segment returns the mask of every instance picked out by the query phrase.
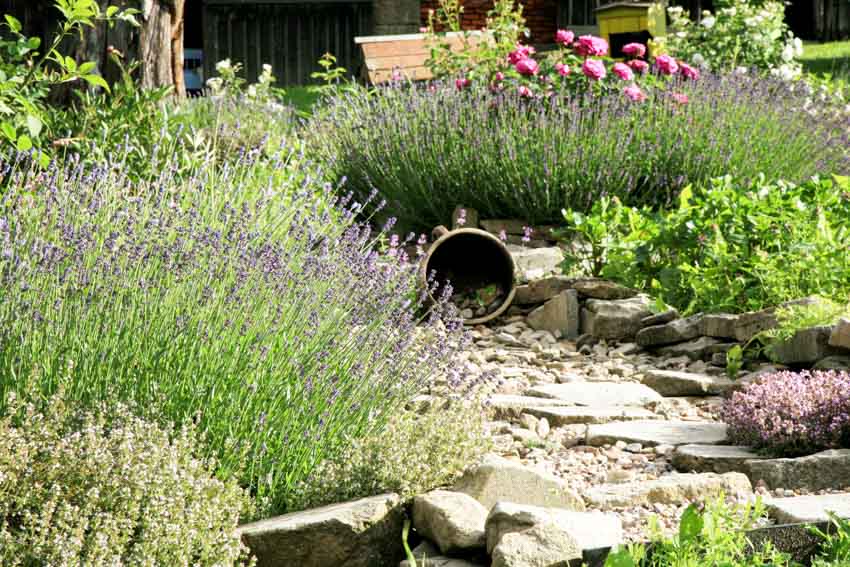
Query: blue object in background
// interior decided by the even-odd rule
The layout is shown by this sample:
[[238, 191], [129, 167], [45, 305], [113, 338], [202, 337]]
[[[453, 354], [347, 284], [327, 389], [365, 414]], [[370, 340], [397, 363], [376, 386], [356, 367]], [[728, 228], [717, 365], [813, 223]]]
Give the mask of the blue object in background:
[[203, 50], [199, 49], [184, 49], [184, 82], [187, 93], [192, 94], [201, 94], [204, 87], [203, 66]]

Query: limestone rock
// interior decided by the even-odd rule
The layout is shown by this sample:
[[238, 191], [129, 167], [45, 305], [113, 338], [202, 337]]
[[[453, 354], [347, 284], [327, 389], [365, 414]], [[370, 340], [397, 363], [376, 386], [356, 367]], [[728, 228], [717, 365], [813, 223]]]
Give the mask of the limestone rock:
[[811, 364], [831, 355], [841, 354], [838, 348], [829, 345], [832, 327], [826, 326], [819, 326], [798, 330], [790, 339], [770, 346], [770, 354], [772, 359], [781, 364]]
[[488, 510], [468, 494], [443, 490], [435, 490], [414, 498], [412, 507], [413, 525], [420, 534], [437, 544], [441, 552], [448, 555], [483, 548], [485, 544], [485, 535], [484, 528]]
[[354, 567], [395, 567], [403, 556], [400, 537], [403, 521], [403, 511], [399, 496], [395, 494], [385, 494], [377, 496], [271, 518], [239, 526], [238, 531], [242, 540], [256, 557], [258, 567], [325, 567], [329, 565], [343, 565]]
[[536, 330], [546, 330], [553, 333], [560, 332], [563, 337], [572, 339], [578, 336], [580, 321], [580, 309], [578, 299], [578, 293], [571, 289], [562, 291], [529, 314], [527, 318], [529, 326]]
[[672, 357], [685, 356], [692, 360], [699, 360], [704, 359], [712, 355], [715, 348], [724, 346], [719, 340], [711, 337], [702, 336], [692, 340], [659, 348], [657, 351], [659, 355]]
[[829, 345], [835, 347], [850, 350], [850, 319], [843, 318], [834, 326], [829, 339]]
[[599, 425], [592, 425], [588, 426], [587, 440], [588, 444], [596, 446], [615, 443], [621, 441], [628, 443], [640, 443], [645, 446], [699, 444], [720, 444], [726, 440], [726, 425], [721, 423], [707, 422], [642, 420], [629, 422], [615, 422]]
[[674, 307], [663, 312], [646, 317], [641, 320], [641, 325], [644, 327], [663, 325], [679, 318], [679, 312]]
[[597, 424], [615, 421], [628, 421], [654, 419], [658, 417], [650, 411], [642, 408], [623, 406], [599, 407], [585, 407], [532, 407], [526, 408], [527, 412], [534, 416], [547, 419], [550, 424], [556, 427], [573, 424]]
[[762, 459], [764, 458], [750, 448], [741, 446], [709, 445], [702, 445], [690, 444], [677, 447], [672, 455], [672, 464], [679, 472], [712, 472], [716, 473], [737, 472], [747, 473], [749, 469], [748, 461]]
[[731, 472], [723, 474], [710, 473], [684, 474], [675, 473], [652, 480], [644, 480], [627, 483], [601, 485], [590, 489], [585, 495], [589, 504], [605, 509], [620, 507], [645, 506], [655, 504], [682, 504], [689, 501], [715, 498], [722, 493], [731, 496], [752, 496], [752, 487], [748, 478], [740, 473]]
[[565, 290], [571, 289], [574, 281], [574, 278], [559, 275], [556, 275], [530, 281], [528, 284], [517, 286], [514, 303], [518, 305], [530, 305], [543, 303]]
[[641, 328], [641, 320], [652, 314], [650, 307], [652, 300], [643, 294], [629, 299], [613, 300], [605, 300], [591, 299], [586, 302], [586, 307], [582, 310], [581, 321], [581, 331], [601, 339], [614, 339], [618, 340], [631, 339]]
[[556, 398], [544, 398], [533, 396], [520, 396], [514, 395], [494, 394], [488, 400], [489, 407], [493, 409], [496, 417], [499, 419], [519, 418], [522, 413], [529, 413], [528, 408], [533, 408], [565, 406], [573, 405], [573, 403]]
[[550, 275], [558, 273], [564, 258], [562, 250], [558, 247], [530, 248], [513, 245], [506, 245], [515, 263], [518, 281], [524, 283]]
[[646, 327], [640, 330], [636, 336], [636, 340], [637, 344], [643, 347], [650, 347], [667, 345], [686, 341], [697, 338], [701, 334], [703, 314], [699, 314], [683, 319], [677, 319], [665, 324]]
[[726, 339], [736, 339], [735, 327], [739, 319], [739, 315], [727, 314], [707, 314], [703, 316], [702, 322], [702, 326], [700, 334], [710, 337]]
[[835, 489], [850, 486], [850, 449], [829, 450], [798, 458], [766, 459], [747, 462], [752, 482], [763, 480], [769, 488], [802, 489], [814, 490]]
[[610, 382], [579, 382], [563, 384], [546, 384], [534, 386], [526, 391], [527, 396], [548, 399], [556, 399], [569, 404], [594, 407], [627, 406], [641, 406], [662, 400], [662, 396], [652, 389], [642, 384]]
[[812, 368], [816, 370], [850, 370], [850, 356], [845, 356], [836, 355], [832, 356], [829, 356], [818, 361]]
[[[775, 312], [775, 308], [769, 308], [760, 311], [741, 314], [735, 324], [735, 339], [739, 342], [745, 343], [751, 339], [757, 334], [762, 331], [775, 328], [778, 323]], [[809, 297], [801, 299], [782, 303], [783, 307], [794, 305], [809, 305], [819, 301], [818, 297]]]
[[583, 500], [559, 478], [544, 472], [492, 454], [485, 457], [482, 463], [465, 473], [456, 483], [454, 490], [468, 494], [490, 509], [497, 501], [505, 501], [536, 506], [555, 507], [584, 512]]
[[734, 388], [734, 382], [725, 377], [714, 376], [685, 372], [652, 369], [645, 371], [642, 383], [666, 397], [720, 395]]
[[573, 538], [553, 524], [540, 524], [519, 532], [507, 533], [493, 549], [491, 567], [543, 567], [566, 566], [569, 560], [581, 558], [581, 551]]
[[607, 280], [593, 278], [577, 279], [573, 284], [573, 288], [579, 292], [583, 296], [595, 299], [608, 300], [616, 300], [632, 298], [637, 295], [637, 291]]
[[765, 503], [769, 516], [779, 523], [812, 523], [829, 521], [829, 516], [827, 512], [831, 512], [845, 519], [850, 518], [850, 493], [812, 495], [782, 498], [765, 499]]
[[621, 542], [623, 537], [621, 521], [617, 516], [596, 511], [586, 512], [579, 512], [550, 508], [522, 505], [506, 502], [499, 502], [493, 508], [486, 519], [487, 551], [491, 554], [507, 534], [525, 531], [535, 526], [548, 525], [568, 535], [574, 544], [577, 555], [567, 558], [580, 557], [582, 549], [594, 549], [602, 547], [611, 547]]

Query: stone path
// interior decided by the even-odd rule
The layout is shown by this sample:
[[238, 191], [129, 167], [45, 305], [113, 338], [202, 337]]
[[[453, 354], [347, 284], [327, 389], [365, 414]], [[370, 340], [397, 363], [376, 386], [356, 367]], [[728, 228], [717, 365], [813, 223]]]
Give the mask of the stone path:
[[[746, 475], [772, 462], [744, 448], [725, 446], [726, 429], [717, 416], [724, 394], [736, 386], [724, 376], [723, 370], [672, 350], [653, 356], [634, 344], [602, 343], [577, 349], [574, 341], [559, 339], [546, 330], [531, 330], [523, 315], [514, 315], [491, 327], [478, 326], [471, 330], [474, 342], [465, 359], [475, 372], [495, 374], [498, 378], [489, 397], [489, 432], [500, 460], [532, 468], [557, 481], [569, 495], [578, 495], [588, 511], [603, 510], [620, 518], [625, 540], [643, 540], [649, 516], [657, 516], [662, 528], [673, 531], [684, 508], [693, 500], [723, 493], [732, 498], [752, 498], [754, 491], [771, 499], [769, 509], [775, 520], [823, 515], [824, 505], [834, 501], [837, 508], [850, 514], [850, 494], [815, 494], [799, 486], [772, 486], [770, 491], [762, 481], [753, 488]], [[850, 465], [850, 453], [822, 456], [818, 466]]]

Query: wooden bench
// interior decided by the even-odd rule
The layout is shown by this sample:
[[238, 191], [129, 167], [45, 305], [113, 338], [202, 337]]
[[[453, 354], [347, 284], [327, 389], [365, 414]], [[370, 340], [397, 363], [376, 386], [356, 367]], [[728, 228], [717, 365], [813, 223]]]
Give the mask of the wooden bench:
[[[435, 43], [424, 34], [406, 34], [402, 35], [372, 36], [355, 37], [355, 44], [362, 46], [364, 65], [364, 78], [374, 85], [388, 82], [398, 78], [410, 80], [427, 80], [433, 78], [431, 71], [425, 64], [431, 55], [431, 48]], [[481, 41], [485, 34], [479, 31], [461, 33], [447, 33], [444, 37], [450, 44], [453, 51], [461, 51], [467, 44], [474, 45]]]

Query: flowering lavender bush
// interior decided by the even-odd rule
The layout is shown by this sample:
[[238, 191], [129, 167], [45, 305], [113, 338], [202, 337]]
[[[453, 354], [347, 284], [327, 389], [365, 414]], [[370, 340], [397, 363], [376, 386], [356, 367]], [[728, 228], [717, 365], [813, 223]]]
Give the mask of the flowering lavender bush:
[[[457, 343], [457, 320], [443, 317], [441, 304], [425, 311], [415, 284], [415, 268], [394, 248], [380, 255], [372, 245], [380, 236], [352, 219], [362, 205], [345, 198], [335, 204], [307, 166], [292, 166], [287, 155], [265, 162], [258, 175], [254, 154], [248, 152], [240, 161], [220, 167], [201, 167], [183, 183], [166, 164], [160, 164], [161, 175], [149, 182], [130, 183], [117, 162], [92, 169], [69, 164], [40, 172], [20, 163], [3, 163], [0, 169], [9, 180], [0, 211], [0, 270], [3, 293], [0, 320], [3, 348], [0, 358], [0, 393], [18, 390], [49, 394], [62, 384], [70, 399], [87, 407], [109, 396], [132, 401], [155, 417], [181, 423], [194, 419], [205, 440], [205, 451], [220, 458], [219, 476], [236, 475], [258, 498], [261, 512], [286, 510], [289, 490], [322, 459], [344, 448], [351, 439], [373, 432], [429, 378], [442, 373], [455, 385], [461, 379], [447, 361]], [[303, 179], [294, 189], [287, 186], [288, 178]]]
[[484, 215], [516, 217], [535, 222], [558, 222], [563, 208], [587, 212], [600, 196], [618, 197], [627, 205], [667, 206], [690, 183], [700, 184], [731, 171], [742, 179], [754, 179], [763, 171], [770, 181], [779, 178], [801, 181], [820, 171], [847, 172], [848, 166], [848, 119], [833, 115], [813, 117], [803, 109], [808, 95], [777, 79], [729, 75], [705, 75], [698, 81], [681, 78], [634, 99], [620, 92], [595, 96], [565, 92], [552, 97], [526, 98], [515, 92], [494, 93], [481, 84], [458, 90], [452, 82], [418, 87], [394, 86], [373, 93], [349, 92], [330, 101], [328, 111], [314, 119], [307, 131], [318, 154], [338, 177], [346, 177], [359, 196], [366, 196], [375, 188], [402, 220], [422, 228], [445, 222], [458, 202], [477, 209]]
[[796, 372], [784, 371], [769, 375], [735, 393], [726, 401], [721, 415], [728, 425], [729, 438], [737, 444], [750, 445], [777, 455], [788, 456], [802, 455], [828, 448], [850, 447], [850, 373], [831, 371]]

